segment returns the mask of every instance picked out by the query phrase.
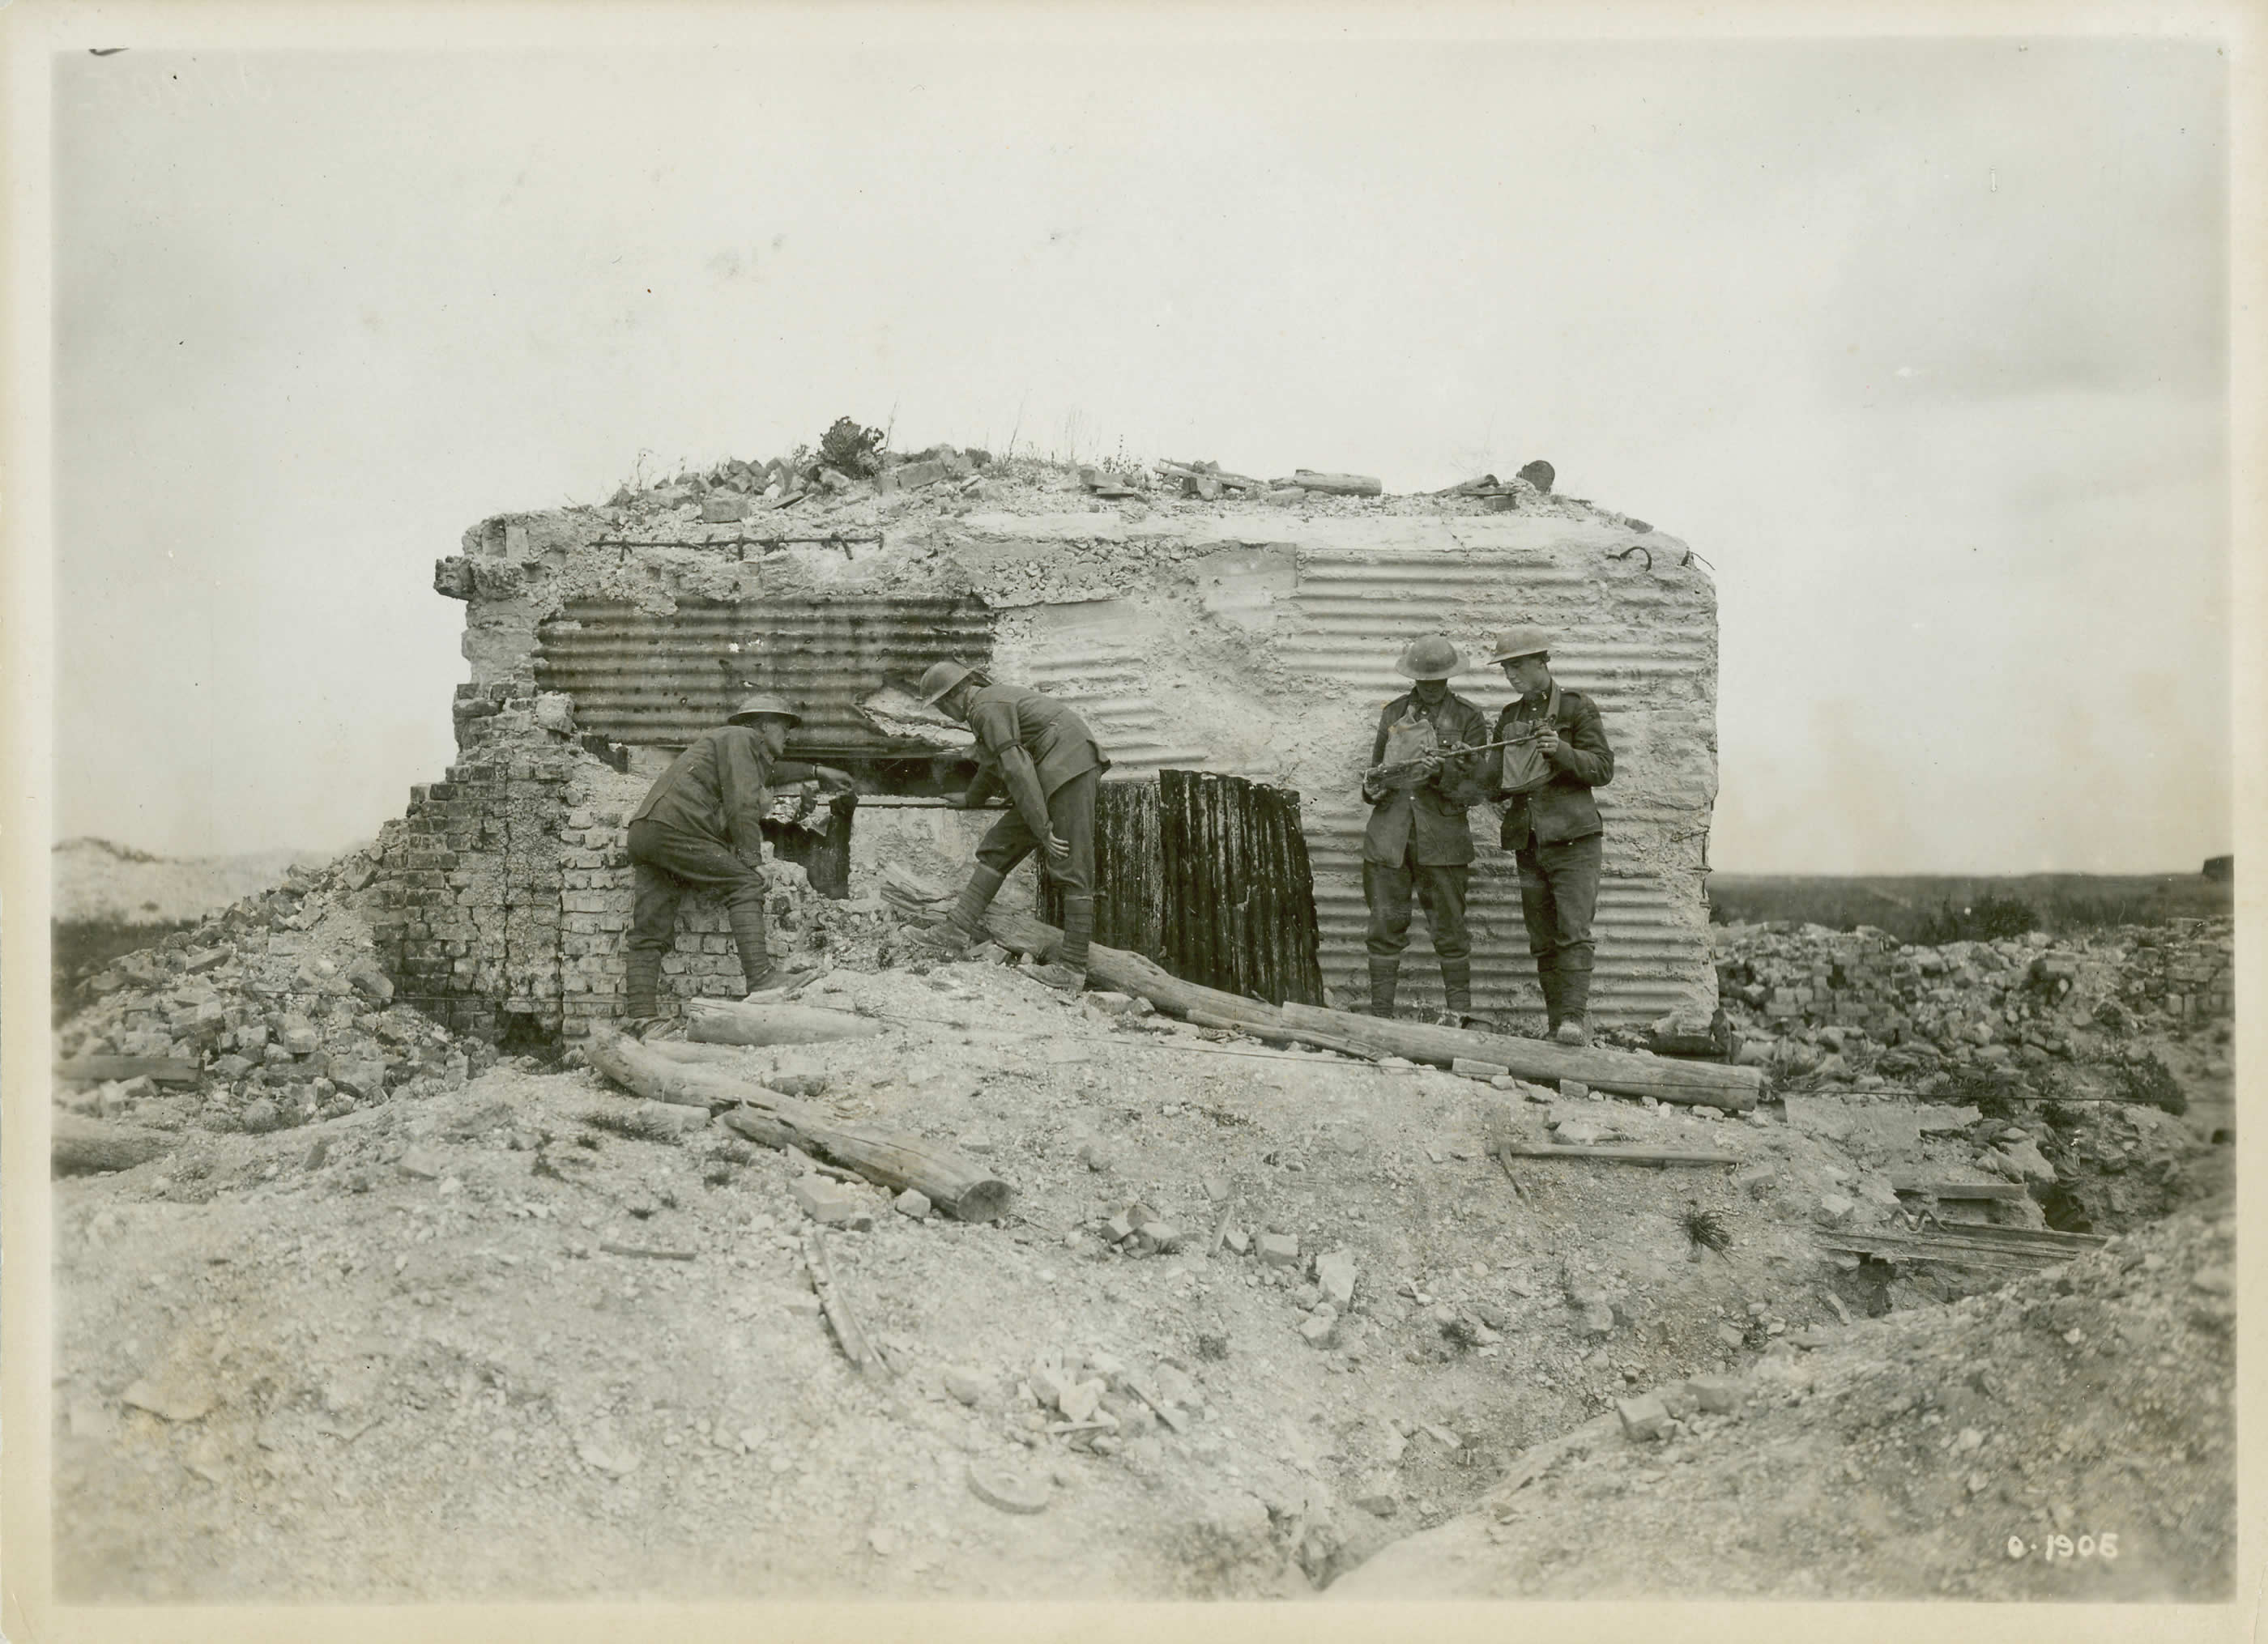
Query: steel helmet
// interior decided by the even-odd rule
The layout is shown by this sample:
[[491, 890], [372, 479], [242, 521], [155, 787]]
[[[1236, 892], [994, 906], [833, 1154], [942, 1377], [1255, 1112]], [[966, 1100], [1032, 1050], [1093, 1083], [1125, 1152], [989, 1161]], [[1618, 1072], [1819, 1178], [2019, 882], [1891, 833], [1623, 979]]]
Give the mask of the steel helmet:
[[1491, 666], [1510, 660], [1548, 653], [1550, 650], [1550, 637], [1542, 628], [1535, 625], [1517, 625], [1501, 631], [1497, 636], [1493, 653], [1488, 660]]
[[917, 687], [924, 705], [933, 706], [955, 687], [971, 677], [972, 670], [955, 662], [946, 660], [932, 664], [924, 672]]
[[736, 723], [762, 716], [773, 716], [786, 720], [791, 726], [800, 723], [803, 716], [782, 698], [772, 694], [760, 694], [747, 697], [742, 701], [729, 718], [728, 723]]
[[1463, 662], [1459, 650], [1445, 635], [1435, 634], [1415, 638], [1405, 649], [1395, 664], [1396, 672], [1417, 681], [1445, 680], [1461, 670]]

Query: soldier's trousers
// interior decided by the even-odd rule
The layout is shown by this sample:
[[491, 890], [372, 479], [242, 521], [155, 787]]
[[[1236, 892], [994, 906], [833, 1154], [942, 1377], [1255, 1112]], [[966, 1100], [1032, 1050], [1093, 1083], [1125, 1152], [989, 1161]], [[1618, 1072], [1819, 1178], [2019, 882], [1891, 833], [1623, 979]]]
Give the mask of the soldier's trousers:
[[755, 989], [771, 971], [765, 919], [766, 883], [761, 867], [745, 862], [724, 843], [645, 820], [630, 825], [628, 844], [633, 867], [633, 928], [626, 947], [626, 1013], [636, 1016], [654, 1015], [662, 959], [673, 949], [681, 900], [688, 892], [699, 887], [721, 894], [748, 986]]
[[1469, 865], [1425, 865], [1415, 862], [1413, 851], [1396, 867], [1366, 861], [1363, 865], [1363, 886], [1369, 915], [1366, 950], [1373, 958], [1398, 958], [1408, 947], [1413, 889], [1425, 913], [1437, 958], [1451, 962], [1468, 958], [1471, 949], [1465, 916]]
[[1565, 972], [1591, 971], [1595, 946], [1591, 934], [1602, 865], [1602, 834], [1594, 833], [1580, 839], [1551, 843], [1530, 842], [1515, 852], [1524, 921], [1531, 953], [1540, 966]]

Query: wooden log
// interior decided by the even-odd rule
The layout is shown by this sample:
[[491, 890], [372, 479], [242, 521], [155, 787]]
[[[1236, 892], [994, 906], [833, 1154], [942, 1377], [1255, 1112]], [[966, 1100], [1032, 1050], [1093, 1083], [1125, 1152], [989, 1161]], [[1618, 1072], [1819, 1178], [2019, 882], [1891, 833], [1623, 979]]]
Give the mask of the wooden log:
[[626, 1089], [652, 1098], [723, 1107], [718, 1121], [749, 1140], [774, 1147], [794, 1147], [849, 1170], [894, 1192], [914, 1186], [946, 1214], [966, 1221], [990, 1221], [1005, 1214], [1013, 1198], [1010, 1185], [963, 1156], [917, 1136], [880, 1127], [837, 1121], [812, 1105], [718, 1068], [675, 1063], [617, 1033], [603, 1030], [594, 1032], [585, 1053], [595, 1068]]
[[1505, 1065], [1515, 1077], [1536, 1083], [1575, 1078], [1595, 1090], [1677, 1103], [1743, 1111], [1756, 1106], [1764, 1079], [1760, 1069], [1634, 1055], [1600, 1048], [1565, 1046], [1556, 1043], [1286, 1003], [1278, 1014], [1286, 1025], [1314, 1029], [1373, 1050], [1447, 1068], [1459, 1057]]
[[1346, 473], [1324, 473], [1298, 469], [1292, 477], [1292, 482], [1303, 489], [1336, 495], [1375, 496], [1382, 494], [1382, 482], [1375, 477]]
[[[1184, 1018], [1191, 1009], [1203, 1009], [1244, 1021], [1276, 1025], [1284, 1021], [1275, 1007], [1240, 995], [1182, 980], [1143, 956], [1098, 943], [1090, 948], [1089, 974], [1108, 988], [1144, 997], [1160, 1009]], [[1005, 950], [1044, 958], [1060, 941], [1060, 931], [1028, 916], [995, 910], [986, 916], [986, 932]]]
[[196, 1064], [184, 1058], [144, 1056], [92, 1055], [57, 1061], [53, 1068], [55, 1078], [70, 1083], [94, 1083], [147, 1077], [158, 1083], [195, 1085], [200, 1075]]
[[1372, 1054], [1345, 1040], [1329, 1035], [1241, 1016], [1230, 1016], [1200, 1009], [1189, 1010], [1186, 1018], [1197, 1026], [1237, 1031], [1269, 1043], [1303, 1046], [1327, 1050], [1361, 1060], [1374, 1060]]
[[875, 1037], [883, 1031], [880, 1023], [850, 1013], [815, 1007], [775, 1002], [732, 1002], [696, 999], [688, 1003], [686, 1034], [692, 1042], [757, 1046], [836, 1041]]
[[162, 1133], [114, 1124], [58, 1111], [52, 1115], [51, 1141], [51, 1166], [54, 1175], [66, 1175], [125, 1171], [164, 1155], [174, 1148], [174, 1139]]
[[1670, 1164], [1729, 1165], [1742, 1163], [1740, 1156], [1712, 1152], [1656, 1149], [1632, 1146], [1598, 1145], [1528, 1144], [1507, 1141], [1498, 1143], [1499, 1153], [1525, 1157], [1545, 1158], [1590, 1159], [1644, 1164]]

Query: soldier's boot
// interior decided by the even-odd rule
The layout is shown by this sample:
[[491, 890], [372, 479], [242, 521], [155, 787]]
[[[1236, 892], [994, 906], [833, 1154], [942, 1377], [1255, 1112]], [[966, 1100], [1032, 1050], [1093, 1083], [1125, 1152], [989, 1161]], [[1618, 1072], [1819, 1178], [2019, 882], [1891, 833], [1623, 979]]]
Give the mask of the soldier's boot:
[[621, 1030], [633, 1038], [642, 1038], [659, 1022], [658, 995], [662, 954], [646, 949], [632, 949], [625, 953], [625, 992]]
[[1546, 1015], [1545, 1037], [1555, 1038], [1562, 1017], [1562, 987], [1555, 954], [1546, 953], [1535, 956], [1540, 988], [1544, 1001]]
[[764, 906], [761, 899], [750, 899], [727, 906], [727, 918], [741, 962], [747, 994], [774, 993], [806, 983], [818, 974], [816, 966], [787, 967], [776, 963], [770, 951]]
[[1440, 1025], [1463, 1028], [1477, 1021], [1471, 1015], [1470, 985], [1471, 971], [1469, 959], [1441, 959], [1440, 965], [1445, 995], [1445, 1009], [1440, 1020]]
[[1094, 921], [1093, 896], [1064, 896], [1064, 936], [1051, 961], [1037, 969], [1034, 974], [1047, 986], [1067, 994], [1077, 994], [1086, 986]]
[[940, 958], [959, 958], [979, 941], [983, 918], [1004, 882], [1004, 875], [982, 864], [975, 869], [951, 911], [939, 924], [909, 933], [909, 942]]
[[1573, 1046], [1588, 1046], [1591, 1042], [1591, 1031], [1587, 1016], [1587, 1000], [1592, 973], [1587, 965], [1578, 968], [1562, 966], [1559, 972], [1561, 1017], [1553, 1036], [1559, 1044]]
[[1401, 961], [1399, 956], [1385, 958], [1371, 956], [1368, 962], [1370, 987], [1370, 1014], [1381, 1017], [1392, 1017], [1395, 1014], [1395, 1006]]

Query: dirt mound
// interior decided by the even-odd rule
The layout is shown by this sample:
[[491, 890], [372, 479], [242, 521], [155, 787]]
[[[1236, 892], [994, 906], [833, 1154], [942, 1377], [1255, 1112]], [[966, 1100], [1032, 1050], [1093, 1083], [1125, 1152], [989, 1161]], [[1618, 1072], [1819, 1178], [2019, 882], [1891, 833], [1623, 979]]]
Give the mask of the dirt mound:
[[79, 838], [55, 846], [51, 856], [51, 917], [64, 925], [97, 921], [131, 924], [168, 924], [197, 919], [278, 882], [300, 856], [288, 850], [220, 857], [166, 858], [96, 838]]
[[[198, 1094], [107, 1092], [144, 1119], [173, 1102], [173, 1152], [129, 1171], [57, 1183], [56, 1580], [65, 1596], [157, 1600], [581, 1596], [1290, 1596], [1323, 1588], [1418, 1530], [1460, 1522], [1563, 1439], [1605, 1469], [1594, 1500], [1574, 1471], [1512, 1497], [1574, 1515], [1706, 1499], [1712, 1589], [1658, 1535], [1615, 1569], [1680, 1574], [1685, 1591], [1937, 1592], [1951, 1555], [1908, 1559], [1923, 1587], [1890, 1586], [1896, 1549], [1927, 1508], [1992, 1549], [2033, 1519], [2121, 1538], [2117, 1592], [2212, 1593], [2225, 1538], [2227, 1348], [2210, 1270], [2228, 1261], [2226, 1229], [2184, 1223], [2076, 1268], [2075, 1288], [1831, 1251], [1822, 1234], [1901, 1226], [1900, 1172], [2040, 1183], [2029, 1128], [1953, 1103], [1818, 1091], [1742, 1118], [1235, 1042], [1103, 995], [1068, 1002], [1000, 962], [894, 969], [895, 917], [879, 904], [813, 902], [837, 966], [807, 995], [883, 1024], [880, 1039], [745, 1054], [749, 1076], [976, 1156], [1019, 1190], [1011, 1215], [986, 1226], [902, 1216], [880, 1190], [852, 1185], [866, 1226], [829, 1234], [836, 1277], [896, 1373], [865, 1380], [834, 1346], [802, 1263], [798, 1162], [571, 1071], [456, 1042], [367, 977], [366, 862], [350, 859], [238, 907], [133, 965], [71, 1031], [69, 1053], [192, 1053]], [[2227, 1156], [2154, 1107], [2110, 1103], [2092, 1137], [2192, 1195]], [[1742, 1389], [1740, 1421], [1691, 1411], [1690, 1430], [1642, 1453], [1602, 1443], [1622, 1398], [1720, 1377]], [[1674, 1171], [1489, 1153], [1506, 1134], [1723, 1153], [1731, 1167]], [[2102, 1444], [2130, 1431], [2146, 1475], [2116, 1500]], [[1502, 1579], [1579, 1582], [1597, 1562], [1537, 1556]], [[337, 1075], [366, 1040], [386, 1064], [364, 1090]], [[1492, 1558], [1519, 1520], [1459, 1527]], [[1990, 1217], [2036, 1226], [2041, 1206], [2021, 1197]], [[1810, 1460], [1805, 1497], [1780, 1457]]]
[[1346, 1599], [1747, 1596], [1918, 1598], [2226, 1601], [2234, 1587], [2234, 1217], [2184, 1216], [1988, 1295], [1861, 1325], [1814, 1357], [1774, 1354], [1738, 1381], [1660, 1389], [1660, 1410], [1640, 1399], [1514, 1466], [1511, 1483], [1478, 1515], [1395, 1546], [1332, 1589]]

